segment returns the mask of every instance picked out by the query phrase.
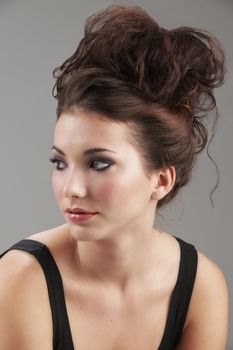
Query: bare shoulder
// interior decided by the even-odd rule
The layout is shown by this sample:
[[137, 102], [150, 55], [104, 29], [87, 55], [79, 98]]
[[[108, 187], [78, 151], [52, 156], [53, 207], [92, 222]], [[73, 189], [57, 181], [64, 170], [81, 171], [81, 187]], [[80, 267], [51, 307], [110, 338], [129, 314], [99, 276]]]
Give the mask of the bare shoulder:
[[39, 264], [33, 256], [27, 252], [16, 250], [11, 250], [0, 259], [0, 323], [1, 345], [5, 350], [16, 349], [21, 350], [38, 349], [42, 348], [48, 350], [52, 350], [52, 321], [46, 282], [43, 272]]
[[225, 277], [223, 272], [219, 266], [212, 260], [199, 251], [198, 254], [198, 261], [197, 278], [197, 282], [196, 286], [199, 287], [199, 293], [201, 292], [208, 293], [211, 295], [214, 291], [212, 291], [214, 285], [215, 285], [215, 293], [224, 292], [228, 291], [227, 290], [227, 285]]
[[200, 252], [198, 252], [198, 262], [197, 273], [188, 314], [182, 339], [177, 349], [181, 350], [189, 348], [190, 350], [199, 349], [206, 350], [211, 348], [213, 350], [224, 350], [226, 345], [228, 329], [228, 286], [224, 274], [221, 269], [216, 263]]
[[50, 250], [56, 254], [57, 251], [64, 250], [71, 242], [71, 235], [69, 235], [68, 231], [67, 224], [62, 224], [64, 225], [57, 226], [31, 235], [26, 238], [38, 241], [45, 244]]
[[192, 313], [194, 318], [196, 313], [201, 312], [200, 300], [204, 301], [203, 302], [203, 306], [206, 304], [206, 308], [214, 306], [216, 312], [217, 307], [221, 307], [219, 311], [224, 311], [227, 309], [228, 295], [228, 288], [226, 280], [223, 272], [219, 266], [212, 260], [199, 251], [198, 253], [198, 263], [196, 281], [194, 286], [193, 295], [193, 299], [196, 303], [195, 308], [195, 312]]

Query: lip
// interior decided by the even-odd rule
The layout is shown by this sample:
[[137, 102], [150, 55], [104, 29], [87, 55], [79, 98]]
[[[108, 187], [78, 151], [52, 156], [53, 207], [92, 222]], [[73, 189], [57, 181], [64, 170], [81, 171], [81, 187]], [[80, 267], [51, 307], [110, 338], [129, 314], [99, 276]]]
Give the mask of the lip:
[[90, 219], [98, 213], [89, 213], [85, 212], [81, 213], [67, 212], [66, 214], [69, 221], [76, 223], [89, 220]]
[[66, 213], [71, 214], [88, 214], [93, 215], [98, 213], [96, 212], [91, 212], [84, 210], [86, 209], [78, 208], [67, 208], [65, 211]]

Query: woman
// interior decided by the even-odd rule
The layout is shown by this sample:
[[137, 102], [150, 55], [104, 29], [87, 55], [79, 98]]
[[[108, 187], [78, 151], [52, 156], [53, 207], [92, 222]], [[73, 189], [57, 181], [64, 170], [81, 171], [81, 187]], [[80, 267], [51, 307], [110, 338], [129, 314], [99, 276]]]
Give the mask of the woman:
[[210, 110], [216, 109], [213, 89], [222, 84], [224, 76], [224, 54], [218, 41], [209, 33], [185, 27], [172, 30], [164, 30], [145, 12], [139, 7], [112, 6], [88, 19], [85, 28], [85, 34], [75, 53], [53, 72], [55, 77], [54, 96], [58, 99], [57, 118], [50, 161], [56, 165], [52, 181], [54, 194], [59, 207], [66, 220], [66, 224], [30, 236], [18, 242], [1, 255], [0, 276], [0, 313], [1, 346], [5, 350], [50, 350], [54, 349], [131, 350], [173, 349], [186, 350], [218, 350], [226, 348], [228, 293], [224, 276], [218, 266], [188, 243], [154, 226], [154, 217], [160, 208], [174, 199], [182, 187], [190, 181], [197, 154], [204, 150], [208, 137], [204, 118]]

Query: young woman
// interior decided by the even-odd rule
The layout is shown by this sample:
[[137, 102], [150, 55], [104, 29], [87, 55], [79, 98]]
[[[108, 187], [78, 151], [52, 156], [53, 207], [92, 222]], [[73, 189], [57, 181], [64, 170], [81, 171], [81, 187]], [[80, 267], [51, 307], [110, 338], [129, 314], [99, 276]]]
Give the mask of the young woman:
[[154, 225], [155, 214], [176, 197], [182, 187], [190, 181], [197, 154], [204, 150], [208, 139], [205, 123], [208, 111], [217, 109], [212, 89], [222, 84], [224, 76], [224, 55], [218, 40], [210, 34], [193, 28], [185, 27], [169, 30], [162, 28], [140, 7], [111, 6], [89, 18], [86, 23], [84, 36], [75, 53], [53, 72], [56, 82], [53, 92], [58, 101], [56, 126], [50, 161], [56, 165], [52, 180], [53, 189], [57, 203], [65, 219], [65, 224], [30, 236], [16, 243], [1, 255], [0, 272], [0, 326], [1, 348], [5, 350], [90, 350], [171, 350], [224, 350], [227, 338], [228, 294], [225, 279], [219, 267], [190, 244], [170, 233], [162, 231]]

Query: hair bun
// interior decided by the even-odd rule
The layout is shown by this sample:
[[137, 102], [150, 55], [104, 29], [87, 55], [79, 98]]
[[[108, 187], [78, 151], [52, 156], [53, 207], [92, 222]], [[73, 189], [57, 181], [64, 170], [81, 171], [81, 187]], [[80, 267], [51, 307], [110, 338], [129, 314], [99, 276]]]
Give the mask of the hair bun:
[[[215, 100], [212, 89], [223, 84], [224, 74], [224, 52], [218, 40], [208, 32], [188, 27], [182, 27], [172, 30], [167, 30], [159, 26], [154, 19], [138, 6], [110, 6], [105, 10], [97, 13], [87, 19], [85, 27], [85, 34], [76, 51], [59, 69], [60, 80], [58, 81], [57, 88], [62, 88], [62, 83], [67, 75], [74, 73], [85, 67], [98, 67], [105, 70], [106, 74], [126, 82], [136, 91], [154, 103], [168, 107], [178, 113], [186, 113], [193, 115], [203, 111], [210, 110], [215, 107]], [[55, 70], [55, 76], [59, 72]]]

